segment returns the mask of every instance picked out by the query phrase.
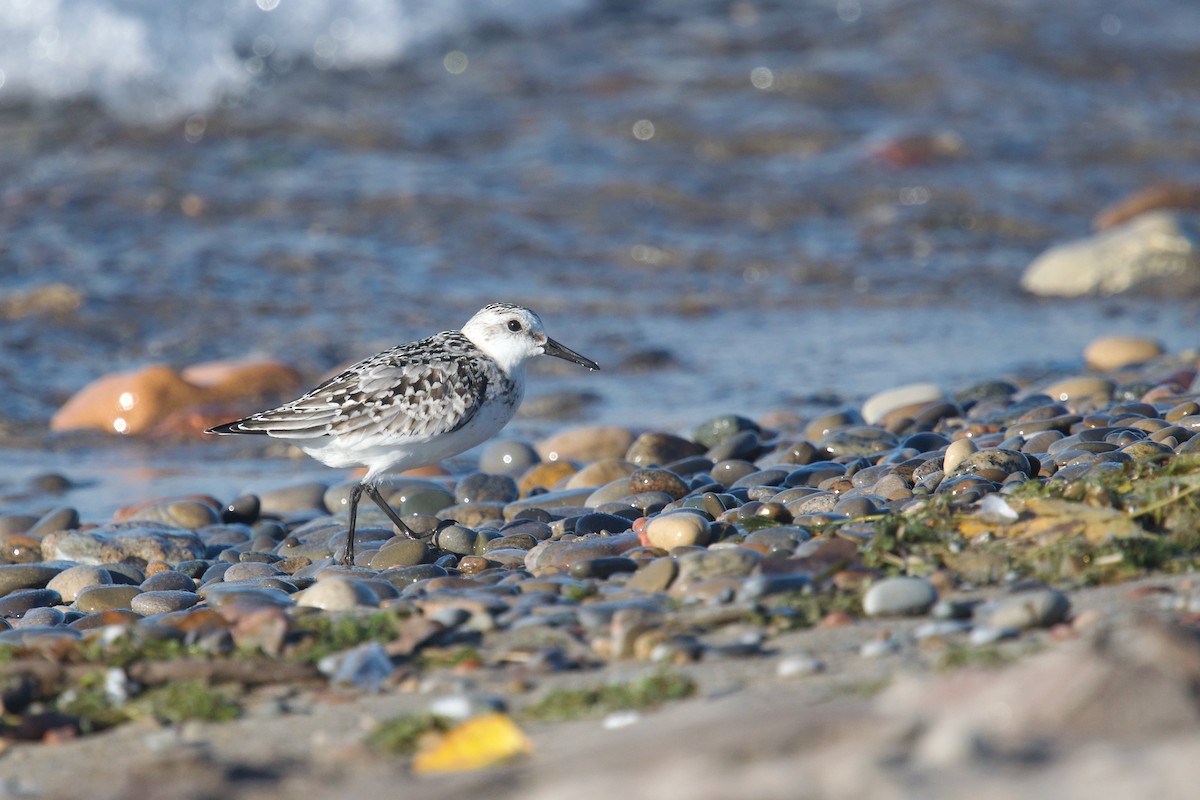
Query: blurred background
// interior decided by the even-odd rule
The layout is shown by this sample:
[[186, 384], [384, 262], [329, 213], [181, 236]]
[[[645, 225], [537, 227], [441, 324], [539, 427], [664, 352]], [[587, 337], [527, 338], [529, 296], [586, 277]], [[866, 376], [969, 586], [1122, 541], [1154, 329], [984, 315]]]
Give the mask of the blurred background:
[[527, 411], [508, 434], [531, 436], [575, 421], [685, 430], [715, 413], [814, 412], [903, 383], [928, 380], [949, 389], [1016, 371], [1080, 368], [1082, 347], [1104, 333], [1154, 337], [1172, 351], [1195, 346], [1200, 301], [1179, 291], [1092, 293], [1079, 298], [1036, 297], [1020, 288], [1021, 273], [1052, 244], [1093, 236], [1093, 217], [1119, 199], [1169, 180], [1186, 187], [1200, 183], [1200, 8], [1194, 0], [1081, 0], [1065, 4], [1020, 0], [857, 0], [642, 2], [576, 0], [0, 0], [0, 434], [0, 465], [9, 499], [31, 475], [53, 468], [102, 481], [179, 479], [207, 491], [268, 469], [231, 461], [231, 444], [51, 436], [48, 421], [73, 392], [103, 375], [162, 362], [178, 368], [214, 359], [270, 358], [296, 369], [307, 387], [335, 368], [394, 344], [460, 325], [480, 306], [499, 299], [531, 305], [553, 336], [604, 365], [600, 374], [547, 363], [534, 370]]

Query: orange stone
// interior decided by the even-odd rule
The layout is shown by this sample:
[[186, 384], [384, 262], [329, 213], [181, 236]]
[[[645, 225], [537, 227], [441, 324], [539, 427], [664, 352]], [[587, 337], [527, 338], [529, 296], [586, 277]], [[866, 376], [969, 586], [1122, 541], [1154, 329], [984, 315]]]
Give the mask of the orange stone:
[[275, 362], [211, 362], [187, 368], [182, 374], [168, 366], [160, 364], [105, 376], [84, 387], [66, 402], [52, 418], [51, 429], [56, 431], [94, 429], [120, 434], [142, 434], [185, 410], [216, 404], [244, 404], [298, 388], [300, 384], [299, 374], [295, 370]]

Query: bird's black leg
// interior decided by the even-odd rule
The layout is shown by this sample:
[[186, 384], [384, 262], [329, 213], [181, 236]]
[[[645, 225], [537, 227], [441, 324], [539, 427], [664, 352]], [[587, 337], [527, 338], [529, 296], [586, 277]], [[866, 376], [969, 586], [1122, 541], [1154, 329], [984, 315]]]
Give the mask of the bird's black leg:
[[354, 560], [354, 542], [357, 511], [357, 507], [365, 487], [360, 483], [353, 488], [349, 497], [349, 515], [348, 532], [346, 548], [343, 564], [347, 566], [353, 566]]
[[372, 485], [364, 485], [364, 489], [368, 495], [399, 529], [413, 538], [419, 538], [412, 530], [390, 506], [382, 496], [378, 488]]

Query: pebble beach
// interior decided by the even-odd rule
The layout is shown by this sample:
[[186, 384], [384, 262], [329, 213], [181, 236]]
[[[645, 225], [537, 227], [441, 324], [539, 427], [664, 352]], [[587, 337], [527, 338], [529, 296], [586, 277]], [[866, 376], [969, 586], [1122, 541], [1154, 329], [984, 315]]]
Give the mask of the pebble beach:
[[[756, 796], [794, 796], [795, 780], [813, 781], [813, 797], [874, 796], [881, 786], [947, 776], [931, 796], [952, 796], [977, 771], [1008, 770], [1011, 786], [1079, 788], [1073, 765], [1134, 734], [1153, 759], [1197, 744], [1191, 683], [1200, 672], [1195, 579], [1200, 355], [1164, 353], [1148, 340], [1104, 339], [1086, 351], [1092, 368], [1023, 386], [1003, 377], [947, 391], [925, 383], [880, 392], [856, 408], [811, 418], [725, 415], [702, 421], [687, 435], [612, 426], [570, 427], [539, 441], [503, 439], [484, 445], [471, 469], [395, 476], [385, 492], [419, 538], [398, 535], [378, 510], [362, 508], [355, 565], [341, 565], [350, 481], [299, 483], [257, 495], [166, 497], [90, 520], [65, 503], [39, 517], [1, 516], [0, 601], [6, 790], [19, 796], [69, 796], [76, 781], [53, 766], [76, 758], [120, 792], [161, 772], [165, 796], [194, 797], [205, 787], [274, 798], [300, 782], [376, 794], [396, 780], [420, 795], [447, 796], [467, 785], [514, 796], [551, 796], [569, 782], [573, 796], [654, 795], [676, 768], [685, 772], [679, 796], [719, 796], [746, 781]], [[657, 758], [642, 751], [648, 736], [681, 736], [693, 723], [733, 731], [724, 742], [662, 743]], [[30, 491], [69, 497], [69, 476], [45, 474]], [[1142, 792], [1171, 785], [1178, 775], [1127, 776]], [[457, 731], [487, 724], [482, 744], [447, 745]], [[737, 781], [700, 760], [713, 749], [733, 761]], [[107, 745], [135, 750], [118, 764], [91, 764]], [[865, 735], [854, 756], [819, 757]], [[800, 717], [830, 730], [818, 748]], [[591, 780], [573, 782], [563, 760], [576, 761]]]

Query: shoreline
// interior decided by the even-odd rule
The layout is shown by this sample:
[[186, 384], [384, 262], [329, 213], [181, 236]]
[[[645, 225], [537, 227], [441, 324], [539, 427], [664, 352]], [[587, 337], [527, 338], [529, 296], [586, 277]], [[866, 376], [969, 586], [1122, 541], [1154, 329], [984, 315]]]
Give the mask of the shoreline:
[[[498, 796], [658, 796], [674, 780], [680, 797], [714, 797], [735, 786], [754, 786], [759, 797], [795, 797], [796, 780], [812, 781], [812, 797], [883, 797], [897, 779], [935, 797], [967, 785], [1105, 790], [1084, 767], [1104, 752], [1109, 773], [1147, 791], [1171, 788], [1188, 769], [1174, 755], [1200, 746], [1188, 729], [1200, 716], [1188, 688], [1200, 675], [1194, 521], [1200, 403], [1195, 355], [1155, 354], [1152, 341], [1112, 341], [1086, 358], [1111, 366], [1024, 387], [988, 380], [951, 394], [931, 385], [909, 385], [873, 395], [860, 410], [775, 419], [776, 429], [734, 414], [708, 419], [686, 437], [618, 428], [567, 428], [535, 444], [496, 440], [480, 449], [480, 472], [395, 477], [390, 496], [422, 538], [395, 537], [368, 508], [355, 568], [330, 563], [345, 540], [341, 521], [327, 512], [343, 501], [350, 484], [298, 483], [250, 498], [178, 497], [132, 506], [97, 527], [64, 508], [35, 522], [2, 517], [5, 552], [21, 561], [0, 566], [0, 608], [12, 629], [0, 633], [7, 693], [0, 763], [11, 791], [67, 797], [78, 779], [62, 762], [78, 766], [116, 795], [149, 782], [180, 798], [207, 787], [265, 798], [352, 791], [371, 798], [398, 780], [417, 797], [476, 791]], [[529, 755], [451, 776], [412, 775], [412, 752], [377, 738], [398, 724], [425, 726], [406, 748], [435, 749], [441, 732], [498, 710], [518, 729]], [[679, 695], [644, 695], [653, 675], [673, 684]], [[1163, 768], [1138, 772], [1137, 758]]]

